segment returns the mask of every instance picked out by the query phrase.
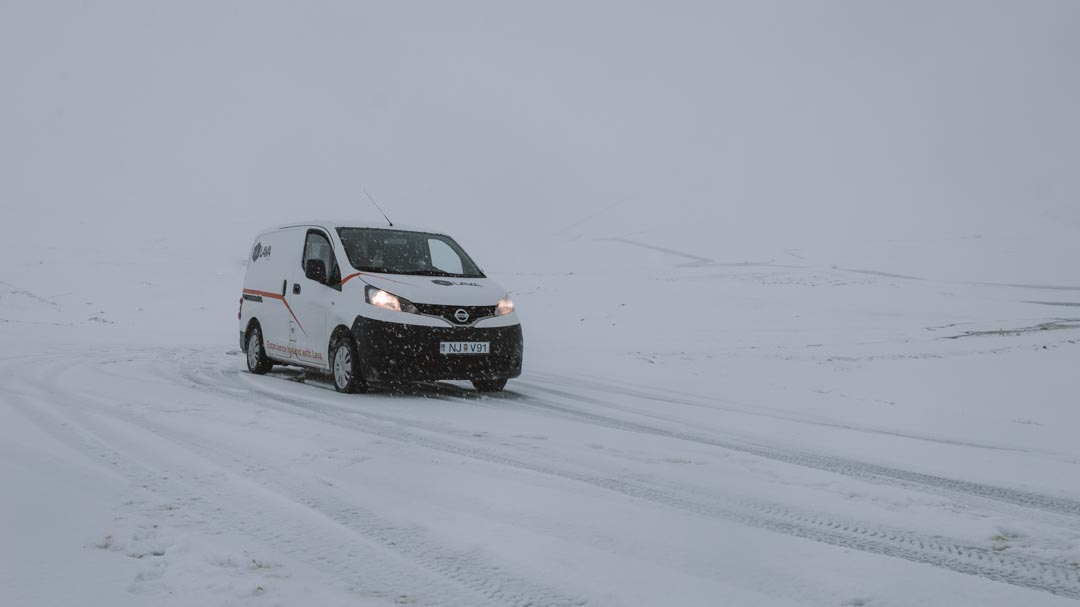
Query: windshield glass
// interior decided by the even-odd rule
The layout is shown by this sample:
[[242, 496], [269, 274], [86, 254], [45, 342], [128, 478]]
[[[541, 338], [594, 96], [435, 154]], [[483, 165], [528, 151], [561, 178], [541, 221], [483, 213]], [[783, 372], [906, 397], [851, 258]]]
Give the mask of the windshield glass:
[[483, 278], [484, 276], [475, 264], [454, 240], [445, 235], [377, 228], [337, 228], [350, 264], [360, 271], [379, 273], [469, 278]]

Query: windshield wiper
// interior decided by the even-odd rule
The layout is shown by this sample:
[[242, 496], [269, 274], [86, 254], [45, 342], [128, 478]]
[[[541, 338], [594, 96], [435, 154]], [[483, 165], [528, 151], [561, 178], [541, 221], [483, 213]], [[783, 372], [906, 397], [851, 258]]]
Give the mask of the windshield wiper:
[[403, 275], [433, 276], [438, 277], [447, 277], [462, 278], [467, 276], [460, 274], [455, 274], [439, 270], [413, 270], [409, 271], [400, 271], [395, 273]]
[[367, 267], [357, 267], [357, 271], [384, 274], [423, 276], [441, 277], [456, 278], [483, 278], [484, 276], [480, 274], [459, 274], [451, 273], [439, 270], [399, 270], [383, 268]]

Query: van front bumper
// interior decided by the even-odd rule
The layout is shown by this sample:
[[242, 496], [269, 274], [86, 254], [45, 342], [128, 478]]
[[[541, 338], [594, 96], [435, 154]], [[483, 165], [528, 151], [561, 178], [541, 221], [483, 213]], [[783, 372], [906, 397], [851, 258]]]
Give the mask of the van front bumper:
[[[523, 341], [521, 325], [491, 328], [459, 327], [434, 327], [388, 322], [357, 316], [352, 328], [360, 360], [361, 372], [367, 381], [413, 381], [503, 379], [518, 377], [521, 373], [523, 353]], [[440, 342], [490, 342], [490, 354], [440, 354]]]

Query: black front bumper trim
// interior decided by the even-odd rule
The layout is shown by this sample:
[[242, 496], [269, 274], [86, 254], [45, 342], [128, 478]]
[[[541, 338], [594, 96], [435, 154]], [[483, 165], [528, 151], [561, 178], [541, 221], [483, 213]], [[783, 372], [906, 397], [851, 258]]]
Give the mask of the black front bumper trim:
[[[357, 316], [352, 328], [359, 355], [362, 374], [367, 381], [425, 381], [448, 380], [501, 379], [518, 377], [521, 373], [523, 354], [523, 341], [521, 325], [490, 328], [462, 327], [433, 327], [381, 321]], [[490, 353], [482, 355], [440, 355], [440, 343], [445, 341], [468, 342], [490, 342]]]

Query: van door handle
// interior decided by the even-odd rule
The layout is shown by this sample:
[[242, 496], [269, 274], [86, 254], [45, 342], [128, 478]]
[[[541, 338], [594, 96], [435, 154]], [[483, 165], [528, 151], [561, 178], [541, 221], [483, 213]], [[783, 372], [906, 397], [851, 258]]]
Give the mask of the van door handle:
[[297, 295], [301, 293], [301, 285], [298, 283], [294, 283], [293, 288], [293, 293]]

